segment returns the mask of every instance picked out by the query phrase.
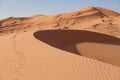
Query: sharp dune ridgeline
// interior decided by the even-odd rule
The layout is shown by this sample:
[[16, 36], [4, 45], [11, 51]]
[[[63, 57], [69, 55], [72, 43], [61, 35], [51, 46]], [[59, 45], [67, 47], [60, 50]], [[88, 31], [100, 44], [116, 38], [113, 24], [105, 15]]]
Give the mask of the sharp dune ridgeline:
[[1, 20], [0, 21], [0, 80], [119, 80], [120, 78], [120, 22], [120, 13], [107, 9], [99, 7], [87, 7], [72, 12], [60, 14], [50, 15], [44, 15], [40, 14], [28, 17], [22, 17], [14, 18], [16, 17], [11, 17]]

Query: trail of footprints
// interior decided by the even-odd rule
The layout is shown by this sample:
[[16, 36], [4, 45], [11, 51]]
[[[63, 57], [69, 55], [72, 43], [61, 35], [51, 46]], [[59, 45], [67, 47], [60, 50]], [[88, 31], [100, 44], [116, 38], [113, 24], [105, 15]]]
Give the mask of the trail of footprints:
[[23, 80], [23, 74], [22, 76], [24, 68], [24, 67], [26, 63], [25, 57], [23, 52], [19, 50], [17, 50], [17, 48], [16, 39], [17, 35], [14, 35], [12, 39], [13, 39], [14, 43], [12, 44], [14, 44], [14, 48], [16, 59], [12, 61], [16, 62], [13, 64], [15, 64], [14, 75], [15, 73], [13, 80]]
[[13, 80], [22, 80], [22, 75], [23, 77], [22, 73], [24, 66], [26, 63], [26, 62], [23, 52], [19, 51], [17, 51], [16, 54], [17, 57], [15, 65], [16, 65], [14, 73], [15, 73], [15, 76]]

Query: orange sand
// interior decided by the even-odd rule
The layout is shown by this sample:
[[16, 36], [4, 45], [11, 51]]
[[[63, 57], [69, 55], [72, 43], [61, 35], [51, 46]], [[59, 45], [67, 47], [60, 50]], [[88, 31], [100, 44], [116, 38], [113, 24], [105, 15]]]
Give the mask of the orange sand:
[[72, 12], [63, 14], [49, 15], [37, 15], [29, 17], [25, 17], [17, 18], [11, 17], [6, 19], [0, 20], [0, 80], [119, 80], [120, 78], [120, 38], [120, 14], [116, 12], [106, 9], [98, 7], [88, 7]]

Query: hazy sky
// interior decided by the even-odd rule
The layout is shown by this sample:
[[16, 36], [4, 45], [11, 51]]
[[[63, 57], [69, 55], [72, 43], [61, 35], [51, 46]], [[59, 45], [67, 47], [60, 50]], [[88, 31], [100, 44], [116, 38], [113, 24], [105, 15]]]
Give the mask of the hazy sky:
[[0, 19], [1, 19], [12, 16], [16, 17], [29, 16], [37, 14], [52, 14], [61, 13], [68, 12], [80, 9], [81, 8], [88, 6], [96, 6], [103, 7], [114, 10], [120, 12], [120, 0], [0, 0]]

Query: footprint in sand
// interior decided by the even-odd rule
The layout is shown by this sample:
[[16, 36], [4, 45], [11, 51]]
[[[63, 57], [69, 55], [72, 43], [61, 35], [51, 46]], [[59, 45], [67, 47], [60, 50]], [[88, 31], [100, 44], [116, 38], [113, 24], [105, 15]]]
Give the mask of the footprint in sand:
[[16, 35], [15, 35], [11, 38], [14, 39], [18, 36]]
[[17, 35], [15, 35], [12, 37], [13, 41], [13, 51], [16, 52], [17, 51], [17, 47], [16, 40]]

